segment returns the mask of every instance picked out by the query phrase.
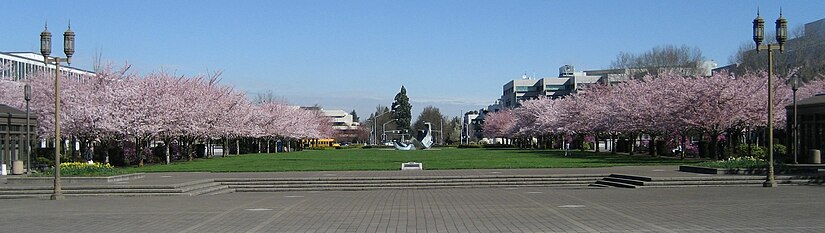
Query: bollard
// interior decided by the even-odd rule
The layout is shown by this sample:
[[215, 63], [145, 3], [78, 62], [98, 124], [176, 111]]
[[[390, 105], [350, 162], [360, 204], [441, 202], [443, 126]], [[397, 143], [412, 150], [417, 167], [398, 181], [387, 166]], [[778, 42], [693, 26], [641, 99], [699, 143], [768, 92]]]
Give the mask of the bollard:
[[820, 150], [814, 149], [813, 149], [809, 151], [809, 156], [806, 162], [810, 163], [811, 164], [821, 164], [821, 155]]

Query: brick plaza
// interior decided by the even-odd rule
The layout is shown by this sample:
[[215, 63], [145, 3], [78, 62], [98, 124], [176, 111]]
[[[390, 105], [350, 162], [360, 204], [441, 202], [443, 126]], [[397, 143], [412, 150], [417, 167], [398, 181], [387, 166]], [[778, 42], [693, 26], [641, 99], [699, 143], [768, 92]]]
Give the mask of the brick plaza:
[[785, 186], [777, 188], [745, 187], [654, 188], [643, 189], [594, 188], [551, 188], [543, 187], [459, 189], [426, 189], [331, 192], [236, 193], [211, 196], [179, 197], [88, 197], [54, 201], [32, 199], [0, 200], [0, 231], [5, 232], [825, 232], [825, 203], [822, 186]]

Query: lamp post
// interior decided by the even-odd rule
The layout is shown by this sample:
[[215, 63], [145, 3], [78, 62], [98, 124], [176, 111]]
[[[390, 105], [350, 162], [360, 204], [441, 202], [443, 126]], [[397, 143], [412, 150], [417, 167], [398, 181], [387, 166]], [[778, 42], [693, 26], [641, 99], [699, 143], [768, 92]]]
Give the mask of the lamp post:
[[373, 133], [372, 133], [371, 137], [373, 140], [373, 145], [375, 145], [377, 140], [377, 132], [375, 132], [377, 127], [377, 121], [378, 117], [379, 117], [388, 113], [393, 112], [392, 110], [390, 111], [384, 112], [376, 116], [374, 116], [372, 120], [373, 120], [374, 125], [373, 129]]
[[794, 164], [798, 164], [798, 152], [799, 148], [798, 143], [798, 135], [799, 135], [798, 131], [797, 104], [797, 98], [796, 93], [799, 87], [799, 79], [798, 75], [794, 75], [792, 78], [793, 103], [793, 134], [792, 136], [793, 140], [792, 144], [794, 153]]
[[50, 63], [55, 65], [55, 84], [54, 89], [55, 109], [54, 130], [55, 150], [54, 157], [55, 162], [54, 169], [54, 188], [53, 193], [50, 198], [52, 200], [61, 200], [65, 198], [61, 192], [60, 169], [60, 150], [61, 146], [60, 125], [60, 63], [63, 62], [70, 64], [70, 59], [74, 53], [75, 33], [71, 31], [70, 22], [68, 28], [64, 33], [64, 53], [67, 58], [53, 57], [48, 57], [51, 53], [51, 33], [48, 31], [47, 24], [40, 36], [41, 48], [41, 54], [44, 58], [45, 65], [48, 66]]
[[31, 175], [31, 161], [30, 157], [31, 153], [31, 148], [30, 117], [30, 109], [29, 102], [31, 99], [31, 87], [27, 82], [24, 87], [24, 98], [26, 102], [26, 154], [27, 158], [26, 167], [26, 173]]
[[386, 140], [386, 132], [385, 128], [386, 124], [396, 121], [398, 119], [393, 119], [389, 121], [382, 124], [382, 140]]
[[787, 39], [787, 21], [782, 15], [781, 9], [780, 12], [780, 17], [775, 21], [776, 29], [776, 44], [768, 43], [764, 45], [761, 44], [764, 38], [764, 21], [761, 17], [758, 10], [757, 16], [753, 21], [753, 39], [756, 44], [756, 50], [757, 54], [761, 50], [768, 50], [768, 124], [768, 138], [769, 170], [765, 182], [763, 182], [763, 187], [775, 187], [777, 186], [774, 175], [773, 140], [773, 112], [772, 69], [772, 55], [774, 50], [784, 51], [784, 46], [783, 46]]

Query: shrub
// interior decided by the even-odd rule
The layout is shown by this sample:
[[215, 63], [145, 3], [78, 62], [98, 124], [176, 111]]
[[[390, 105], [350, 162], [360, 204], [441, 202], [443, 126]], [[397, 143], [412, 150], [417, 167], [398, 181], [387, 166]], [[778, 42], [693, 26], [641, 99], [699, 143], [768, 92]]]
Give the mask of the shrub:
[[477, 144], [463, 144], [461, 145], [460, 145], [456, 148], [481, 148], [481, 146]]
[[[485, 148], [512, 148], [515, 146], [508, 144], [482, 144], [482, 147]], [[461, 148], [460, 146], [462, 145], [459, 145], [460, 149]]]
[[593, 143], [588, 142], [584, 142], [582, 145], [582, 149], [585, 150], [592, 150], [593, 148]]
[[[763, 147], [755, 145], [751, 145], [750, 148], [751, 151], [750, 156], [756, 158], [763, 159], [766, 157], [765, 147]], [[738, 155], [735, 155], [735, 154], [730, 157], [734, 158], [745, 157], [749, 156], [748, 152], [749, 148], [748, 144], [740, 144], [738, 150], [739, 151]]]
[[774, 152], [775, 156], [783, 156], [787, 154], [787, 148], [785, 145], [779, 144], [774, 144]]
[[726, 160], [706, 162], [695, 164], [698, 166], [716, 168], [723, 168], [727, 169], [740, 168], [748, 169], [759, 168], [764, 168], [768, 166], [768, 162], [763, 159], [754, 157], [749, 157], [732, 157]]
[[39, 164], [52, 165], [54, 163], [52, 159], [45, 157], [37, 157], [35, 160], [35, 164]]

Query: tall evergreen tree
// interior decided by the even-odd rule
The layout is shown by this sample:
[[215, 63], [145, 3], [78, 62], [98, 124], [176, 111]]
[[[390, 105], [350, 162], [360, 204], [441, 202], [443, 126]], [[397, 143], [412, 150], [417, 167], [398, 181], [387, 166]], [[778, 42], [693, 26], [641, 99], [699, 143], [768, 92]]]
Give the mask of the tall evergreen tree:
[[349, 114], [352, 116], [353, 122], [359, 122], [360, 120], [355, 110], [353, 109]]
[[392, 105], [392, 109], [394, 109], [393, 118], [396, 119], [395, 124], [397, 127], [397, 129], [409, 131], [410, 127], [411, 119], [411, 105], [407, 96], [406, 90], [403, 84], [400, 91], [395, 97]]

